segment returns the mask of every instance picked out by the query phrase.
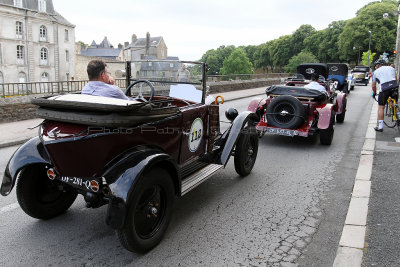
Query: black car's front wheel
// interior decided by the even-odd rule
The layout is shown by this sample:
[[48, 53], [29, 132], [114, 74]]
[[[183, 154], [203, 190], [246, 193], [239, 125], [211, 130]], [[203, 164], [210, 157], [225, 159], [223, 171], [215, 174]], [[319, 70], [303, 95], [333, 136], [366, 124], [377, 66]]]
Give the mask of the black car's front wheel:
[[125, 224], [123, 228], [117, 231], [118, 236], [121, 243], [127, 250], [135, 252], [144, 253], [150, 250], [160, 242], [168, 226], [172, 213], [174, 198], [174, 187], [171, 175], [166, 170], [159, 168], [155, 168], [147, 171], [140, 177], [128, 201], [128, 212]]
[[72, 205], [78, 195], [75, 191], [61, 190], [60, 189], [56, 181], [53, 181], [48, 178], [46, 172], [46, 168], [42, 165], [34, 165], [23, 169], [19, 175], [16, 192], [18, 201], [23, 211], [32, 217], [39, 219], [49, 219], [57, 216], [63, 213]]
[[244, 129], [240, 135], [236, 145], [234, 159], [234, 164], [236, 172], [241, 176], [247, 176], [251, 171], [255, 163], [257, 157], [258, 149], [258, 135], [256, 129], [253, 127], [249, 127]]

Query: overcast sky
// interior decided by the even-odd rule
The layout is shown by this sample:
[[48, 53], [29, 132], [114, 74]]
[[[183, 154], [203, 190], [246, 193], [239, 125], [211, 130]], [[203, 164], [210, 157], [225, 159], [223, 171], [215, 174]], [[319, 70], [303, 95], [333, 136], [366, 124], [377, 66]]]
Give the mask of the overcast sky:
[[258, 45], [285, 35], [291, 34], [303, 24], [309, 24], [318, 30], [326, 28], [332, 21], [345, 20], [355, 17], [356, 12], [372, 0], [314, 0], [249, 0], [245, 1], [223, 0], [198, 0], [194, 1], [182, 0], [68, 0], [53, 0], [55, 10], [76, 26], [75, 31], [75, 40], [89, 44], [94, 40], [99, 44], [105, 35], [115, 48], [119, 43], [130, 42], [132, 34], [136, 34], [138, 38], [144, 38], [148, 31], [152, 37], [162, 36], [168, 48], [168, 56], [177, 56], [182, 60], [198, 60], [208, 49], [215, 49], [222, 45]]

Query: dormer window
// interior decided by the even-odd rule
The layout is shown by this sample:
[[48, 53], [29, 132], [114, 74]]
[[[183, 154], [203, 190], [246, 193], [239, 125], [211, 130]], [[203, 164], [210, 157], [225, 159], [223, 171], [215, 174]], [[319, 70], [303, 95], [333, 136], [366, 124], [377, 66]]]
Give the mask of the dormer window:
[[46, 12], [46, 0], [38, 0], [38, 8], [39, 12]]
[[17, 7], [23, 8], [21, 7], [23, 7], [22, 2], [22, 0], [14, 0], [13, 3], [14, 1], [14, 6]]

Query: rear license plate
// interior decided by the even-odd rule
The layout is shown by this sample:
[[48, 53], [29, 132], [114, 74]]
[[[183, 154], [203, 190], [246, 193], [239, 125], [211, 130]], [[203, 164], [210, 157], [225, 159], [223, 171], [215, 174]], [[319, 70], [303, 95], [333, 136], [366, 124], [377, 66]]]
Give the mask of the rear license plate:
[[99, 191], [101, 183], [101, 178], [88, 178], [72, 177], [58, 176], [57, 179], [64, 183], [68, 184], [76, 188], [91, 192], [95, 192], [96, 193]]
[[267, 128], [266, 132], [270, 134], [274, 134], [278, 135], [289, 136], [294, 137], [292, 136], [298, 135], [298, 131], [294, 130], [285, 129], [277, 128]]

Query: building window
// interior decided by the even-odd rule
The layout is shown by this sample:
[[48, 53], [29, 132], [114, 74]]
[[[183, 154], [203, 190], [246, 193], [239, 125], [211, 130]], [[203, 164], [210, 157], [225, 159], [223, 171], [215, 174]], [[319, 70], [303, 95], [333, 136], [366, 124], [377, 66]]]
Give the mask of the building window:
[[14, 1], [14, 6], [17, 7], [22, 7], [20, 8], [24, 7], [22, 5], [22, 0], [14, 0], [13, 3]]
[[69, 52], [67, 49], [65, 52], [65, 56], [66, 62], [69, 62]]
[[69, 34], [67, 29], [65, 29], [64, 34], [64, 39], [66, 42], [69, 41]]
[[20, 45], [17, 45], [17, 64], [23, 65], [24, 63], [24, 46]]
[[42, 41], [47, 41], [47, 28], [43, 25], [41, 25], [39, 31], [40, 29], [40, 34], [39, 38], [40, 36], [39, 40]]
[[19, 72], [18, 75], [18, 83], [20, 83], [18, 86], [18, 94], [22, 94], [26, 93], [26, 88], [27, 90], [26, 84], [21, 84], [22, 83], [26, 83], [26, 74], [23, 72]]
[[38, 3], [38, 8], [39, 12], [46, 12], [46, 0], [39, 0]]
[[45, 48], [41, 48], [40, 53], [40, 65], [47, 65], [48, 63], [48, 50]]
[[23, 26], [22, 22], [18, 21], [16, 23], [16, 37], [20, 39], [22, 39], [23, 30]]

